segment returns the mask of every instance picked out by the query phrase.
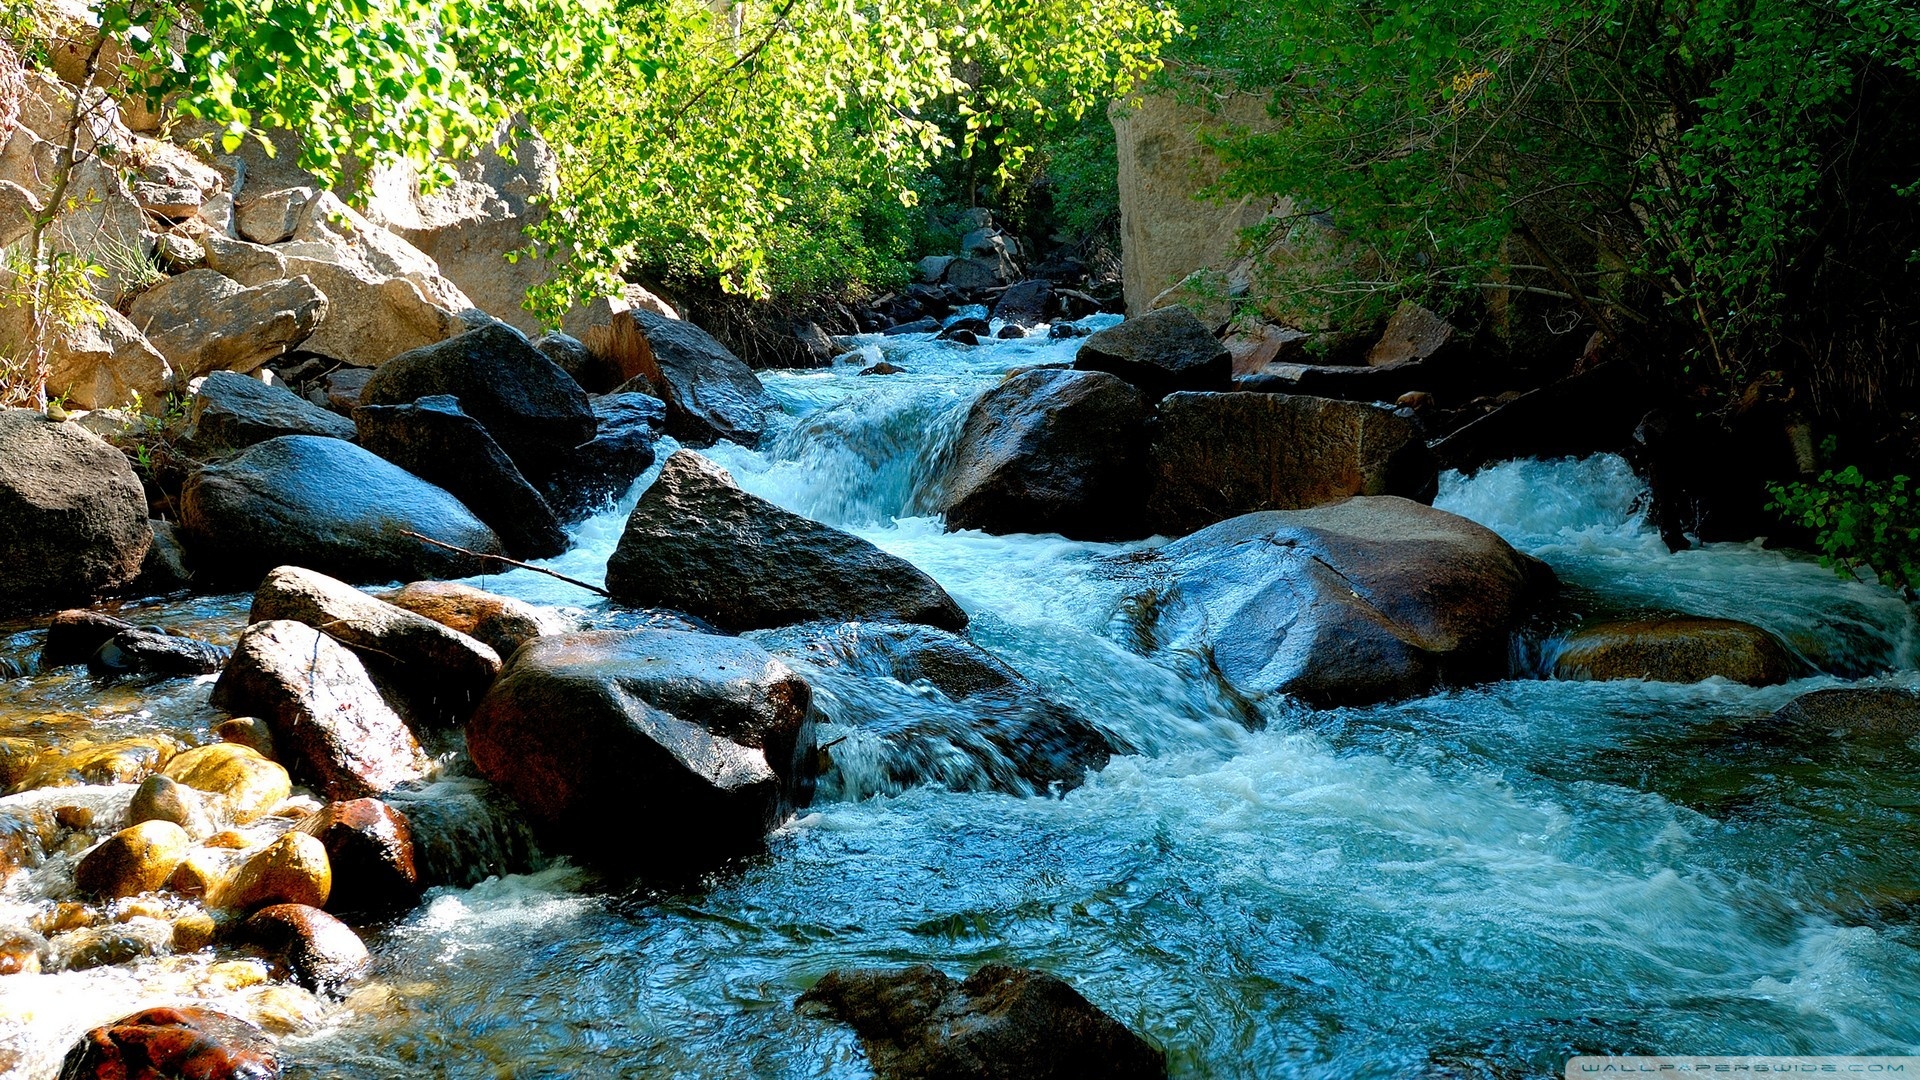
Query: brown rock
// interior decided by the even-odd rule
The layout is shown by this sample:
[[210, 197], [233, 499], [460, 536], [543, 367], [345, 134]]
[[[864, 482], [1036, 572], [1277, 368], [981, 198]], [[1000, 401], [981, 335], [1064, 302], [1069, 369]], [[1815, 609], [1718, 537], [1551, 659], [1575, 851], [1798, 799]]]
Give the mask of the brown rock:
[[213, 905], [225, 909], [248, 910], [271, 904], [288, 903], [324, 906], [330, 894], [332, 877], [326, 849], [319, 840], [308, 834], [296, 831], [287, 833], [246, 859], [218, 893]]
[[306, 340], [328, 315], [328, 298], [304, 276], [248, 288], [213, 270], [200, 269], [170, 277], [138, 296], [129, 307], [129, 316], [184, 381], [216, 370], [248, 373]]
[[564, 617], [534, 605], [455, 582], [416, 581], [381, 597], [386, 602], [415, 613], [491, 646], [501, 658], [508, 658], [522, 643], [542, 635], [566, 632], [574, 628]]
[[202, 837], [209, 835], [214, 831], [195, 790], [158, 773], [144, 779], [129, 803], [128, 820], [132, 825], [148, 821], [165, 821], [179, 826], [191, 836]]
[[87, 1032], [65, 1057], [59, 1080], [275, 1080], [283, 1074], [273, 1040], [254, 1025], [214, 1011], [194, 1008], [157, 1008], [143, 1011]]
[[171, 759], [161, 773], [168, 779], [214, 797], [219, 808], [235, 823], [248, 824], [266, 816], [290, 794], [290, 780], [286, 770], [251, 747], [230, 741], [188, 750]]
[[250, 917], [242, 927], [246, 939], [266, 950], [290, 970], [296, 982], [317, 994], [337, 996], [365, 975], [371, 963], [367, 948], [354, 931], [334, 917], [314, 907], [294, 902], [265, 907]]
[[351, 650], [303, 623], [281, 620], [256, 623], [246, 629], [213, 692], [212, 703], [232, 713], [263, 717], [272, 728], [275, 742], [297, 773], [308, 775], [328, 798], [353, 798], [379, 794], [426, 775], [430, 763], [395, 710], [384, 700], [364, 665]]
[[1371, 367], [1431, 359], [1455, 341], [1457, 330], [1443, 318], [1428, 309], [1408, 301], [1400, 304], [1389, 319], [1380, 339], [1367, 354], [1367, 362]]
[[1800, 730], [1811, 730], [1867, 740], [1905, 741], [1920, 734], [1920, 694], [1905, 689], [1878, 687], [1840, 687], [1815, 691], [1796, 698], [1773, 714], [1772, 721]]
[[85, 664], [101, 646], [122, 632], [135, 629], [134, 624], [105, 613], [83, 609], [71, 609], [55, 614], [49, 623], [46, 641], [42, 649], [41, 662], [46, 667]]
[[84, 855], [75, 868], [75, 885], [86, 895], [107, 899], [132, 896], [162, 888], [185, 857], [191, 845], [191, 839], [178, 825], [163, 821], [147, 821], [132, 826], [110, 837]]
[[1633, 679], [1666, 682], [1697, 682], [1717, 676], [1756, 687], [1785, 682], [1800, 672], [1803, 666], [1773, 634], [1751, 624], [1723, 619], [1676, 617], [1616, 622], [1588, 628], [1569, 636], [1553, 660], [1555, 678], [1602, 680]]
[[332, 888], [326, 908], [339, 913], [383, 914], [408, 908], [418, 899], [421, 887], [415, 864], [411, 830], [407, 820], [398, 810], [371, 798], [333, 803], [295, 828], [321, 841], [327, 853], [332, 875]]
[[1294, 395], [1230, 393], [1179, 393], [1163, 399], [1152, 451], [1154, 486], [1147, 513], [1155, 530], [1178, 535], [1252, 511], [1304, 509], [1358, 495], [1395, 495], [1430, 499], [1437, 475], [1416, 423], [1381, 406]]

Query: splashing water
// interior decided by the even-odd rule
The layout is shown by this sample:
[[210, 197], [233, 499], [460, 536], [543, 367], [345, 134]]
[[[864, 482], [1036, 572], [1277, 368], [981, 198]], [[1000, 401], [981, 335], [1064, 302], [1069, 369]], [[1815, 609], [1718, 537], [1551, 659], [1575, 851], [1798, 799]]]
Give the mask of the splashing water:
[[[1742, 735], [1746, 724], [1832, 676], [1776, 687], [1512, 681], [1379, 707], [1311, 712], [1269, 701], [1256, 728], [1210, 684], [1118, 648], [1103, 632], [1123, 585], [1103, 573], [1101, 557], [1140, 546], [946, 532], [925, 511], [967, 403], [1013, 367], [1068, 360], [1075, 343], [1028, 340], [963, 349], [921, 337], [868, 342], [908, 374], [861, 377], [851, 367], [765, 376], [786, 414], [760, 452], [725, 445], [707, 451], [753, 493], [852, 531], [926, 569], [974, 616], [971, 635], [1064, 703], [1138, 749], [1060, 798], [921, 788], [818, 804], [775, 836], [770, 853], [683, 896], [628, 896], [562, 866], [434, 892], [420, 909], [372, 936], [374, 983], [284, 1046], [291, 1077], [357, 1078], [401, 1075], [865, 1077], [868, 1067], [847, 1030], [793, 1013], [793, 998], [831, 967], [929, 962], [956, 974], [995, 959], [1054, 970], [1126, 1024], [1166, 1046], [1176, 1077], [1554, 1076], [1573, 1051], [1697, 1053], [1911, 1053], [1920, 1050], [1920, 872], [1911, 857], [1920, 819], [1909, 781], [1920, 758], [1912, 746], [1779, 748]], [[1641, 487], [1617, 457], [1509, 464], [1444, 479], [1438, 505], [1482, 522], [1555, 567], [1586, 614], [1668, 611], [1746, 619], [1775, 630], [1829, 672], [1914, 683], [1913, 620], [1901, 601], [1786, 554], [1735, 544], [1669, 554], [1638, 515]], [[49, 977], [100, 989], [104, 1004], [72, 993], [44, 1004], [25, 1043], [55, 1054], [84, 1025], [173, 976], [138, 968]], [[619, 505], [575, 529], [576, 549], [547, 565], [595, 582], [647, 477]], [[477, 583], [540, 602], [585, 606], [589, 598], [561, 582], [518, 571]], [[85, 709], [77, 693], [32, 676], [0, 683], [8, 724], [48, 697]], [[0, 979], [0, 1026], [23, 992]], [[637, 842], [674, 821], [625, 821]], [[176, 711], [204, 723], [203, 688]]]

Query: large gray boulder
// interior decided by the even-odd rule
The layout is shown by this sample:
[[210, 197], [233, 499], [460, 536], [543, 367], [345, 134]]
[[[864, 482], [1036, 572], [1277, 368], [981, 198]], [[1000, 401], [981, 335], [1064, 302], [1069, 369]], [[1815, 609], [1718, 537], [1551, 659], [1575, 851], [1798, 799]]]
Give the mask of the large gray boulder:
[[[736, 638], [668, 630], [586, 632], [532, 639], [518, 651], [467, 726], [467, 746], [477, 772], [513, 797], [543, 830], [549, 844], [592, 862], [647, 873], [675, 872], [707, 866], [754, 847], [785, 815], [811, 798], [814, 755], [810, 718], [811, 689], [792, 670], [752, 643]], [[636, 833], [635, 822], [671, 823]]]
[[1164, 546], [1138, 563], [1149, 583], [1127, 603], [1141, 651], [1172, 650], [1204, 656], [1220, 678], [1241, 695], [1289, 694], [1316, 705], [1373, 703], [1509, 674], [1512, 638], [1554, 586], [1551, 571], [1475, 522], [1398, 497], [1358, 497], [1309, 510], [1246, 513]]
[[968, 617], [940, 586], [911, 564], [859, 538], [785, 510], [739, 489], [723, 469], [697, 454], [682, 449], [668, 459], [659, 476], [636, 505], [607, 569], [607, 588], [617, 601], [637, 607], [664, 607], [692, 614], [733, 632], [827, 619], [919, 622], [953, 631], [964, 627]]
[[458, 398], [434, 394], [402, 405], [360, 405], [352, 415], [361, 446], [451, 493], [499, 535], [509, 554], [522, 559], [551, 557], [566, 551], [568, 540], [551, 507], [482, 424], [462, 410]]
[[[198, 468], [189, 477], [180, 499], [183, 532], [203, 576], [251, 584], [276, 565], [301, 565], [355, 582], [475, 575], [499, 565], [478, 555], [502, 555], [500, 538], [451, 495], [350, 442], [313, 436], [284, 436], [256, 444], [223, 461]], [[457, 551], [409, 536], [408, 531], [463, 550]]]
[[1161, 401], [1152, 450], [1152, 490], [1146, 513], [1154, 531], [1180, 535], [1240, 514], [1256, 511], [1303, 509], [1358, 495], [1395, 495], [1425, 500], [1432, 496], [1438, 474], [1416, 422], [1379, 405], [1305, 396], [1241, 393], [1175, 393]]
[[206, 376], [189, 405], [180, 436], [180, 448], [194, 458], [205, 459], [284, 435], [307, 435], [351, 440], [356, 435], [353, 423], [302, 398], [281, 386], [272, 386], [250, 376], [218, 370]]
[[0, 616], [44, 610], [84, 601], [132, 582], [139, 574], [152, 539], [143, 488], [123, 453], [77, 424], [55, 422], [30, 409], [0, 409]]
[[641, 374], [624, 389], [643, 390], [664, 401], [668, 411], [668, 432], [688, 446], [707, 446], [723, 440], [750, 447], [757, 446], [765, 430], [767, 414], [775, 407], [751, 369], [709, 333], [688, 322], [637, 309], [631, 311], [645, 347], [639, 359]]
[[523, 334], [504, 323], [493, 322], [447, 340], [402, 353], [381, 364], [359, 397], [362, 405], [404, 405], [435, 394], [457, 397], [463, 411], [480, 422], [528, 478], [543, 479], [570, 449], [595, 437], [595, 419], [584, 391], [564, 370], [533, 348]]
[[1082, 344], [1073, 363], [1076, 369], [1107, 372], [1131, 382], [1155, 399], [1178, 390], [1224, 391], [1230, 388], [1232, 373], [1232, 354], [1195, 315], [1183, 306], [1159, 308], [1088, 336]]
[[1075, 539], [1104, 540], [1145, 536], [1144, 507], [1148, 411], [1142, 393], [1116, 376], [1098, 372], [1035, 369], [1012, 376], [986, 392], [971, 406], [936, 504], [949, 529], [978, 529], [994, 534], [1056, 532]]

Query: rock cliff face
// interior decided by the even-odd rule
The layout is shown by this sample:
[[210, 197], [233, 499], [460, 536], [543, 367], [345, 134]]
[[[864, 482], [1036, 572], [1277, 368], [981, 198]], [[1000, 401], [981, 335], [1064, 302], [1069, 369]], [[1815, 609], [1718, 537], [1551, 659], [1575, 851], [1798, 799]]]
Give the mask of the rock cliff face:
[[1202, 133], [1228, 125], [1256, 126], [1268, 122], [1265, 97], [1239, 94], [1226, 99], [1217, 113], [1161, 94], [1139, 96], [1116, 103], [1109, 111], [1117, 139], [1125, 300], [1130, 315], [1149, 311], [1155, 297], [1199, 269], [1226, 270], [1237, 252], [1241, 231], [1261, 221], [1274, 207], [1273, 203], [1248, 199], [1226, 204], [1198, 199], [1195, 195], [1220, 177], [1221, 163], [1200, 145]]

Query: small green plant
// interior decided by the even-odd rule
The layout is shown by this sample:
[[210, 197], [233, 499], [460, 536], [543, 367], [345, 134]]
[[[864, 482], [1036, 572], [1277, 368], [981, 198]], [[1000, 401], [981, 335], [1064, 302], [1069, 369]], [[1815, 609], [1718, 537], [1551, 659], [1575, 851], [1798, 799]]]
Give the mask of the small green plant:
[[1897, 588], [1911, 588], [1920, 582], [1920, 505], [1912, 478], [1899, 474], [1888, 480], [1871, 480], [1856, 467], [1823, 471], [1815, 481], [1770, 484], [1771, 500], [1766, 508], [1788, 521], [1813, 530], [1823, 563], [1843, 576], [1855, 576], [1862, 568], [1871, 570], [1883, 584]]

